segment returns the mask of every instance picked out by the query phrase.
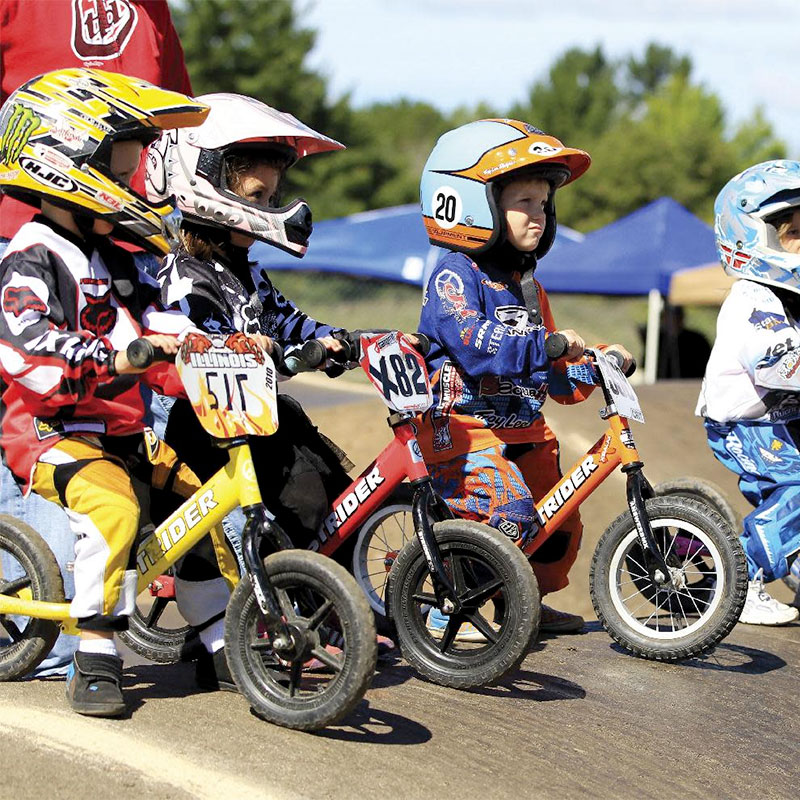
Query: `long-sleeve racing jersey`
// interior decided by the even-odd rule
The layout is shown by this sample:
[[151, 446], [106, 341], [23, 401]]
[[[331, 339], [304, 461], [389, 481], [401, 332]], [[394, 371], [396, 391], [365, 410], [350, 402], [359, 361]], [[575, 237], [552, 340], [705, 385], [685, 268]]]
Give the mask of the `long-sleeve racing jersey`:
[[556, 329], [546, 292], [536, 281], [543, 324], [531, 324], [517, 273], [508, 273], [477, 263], [464, 254], [450, 252], [437, 264], [425, 291], [419, 329], [431, 339], [431, 348], [426, 360], [433, 387], [434, 406], [420, 418], [419, 437], [427, 461], [435, 462], [494, 445], [499, 441], [512, 442], [542, 441], [547, 430], [540, 410], [549, 395], [562, 404], [583, 401], [594, 389], [591, 368], [585, 363], [550, 362], [544, 352], [545, 338]]
[[65, 435], [94, 434], [127, 435], [143, 430], [144, 407], [138, 382], [140, 378], [166, 394], [182, 392], [174, 367], [162, 364], [141, 375], [116, 375], [113, 362], [114, 354], [143, 333], [180, 334], [192, 324], [179, 312], [165, 310], [159, 300], [159, 284], [135, 267], [131, 254], [97, 236], [85, 241], [41, 216], [22, 226], [10, 243], [0, 266], [0, 294], [3, 303], [0, 318], [0, 442], [5, 460], [26, 492], [37, 460]]
[[695, 414], [719, 422], [745, 421], [764, 422], [786, 422], [800, 418], [800, 324], [788, 313], [780, 299], [768, 286], [752, 281], [741, 279], [735, 282], [719, 313], [716, 339], [707, 366]]
[[196, 258], [183, 251], [167, 256], [158, 277], [162, 285], [161, 299], [166, 306], [178, 309], [192, 320], [195, 325], [204, 330], [222, 333], [242, 332], [247, 334], [262, 333], [287, 344], [298, 344], [310, 339], [327, 336], [338, 329], [317, 321], [301, 311], [275, 288], [265, 269], [248, 262], [245, 248], [230, 248], [232, 256], [232, 262], [226, 265], [217, 261], [210, 262]]

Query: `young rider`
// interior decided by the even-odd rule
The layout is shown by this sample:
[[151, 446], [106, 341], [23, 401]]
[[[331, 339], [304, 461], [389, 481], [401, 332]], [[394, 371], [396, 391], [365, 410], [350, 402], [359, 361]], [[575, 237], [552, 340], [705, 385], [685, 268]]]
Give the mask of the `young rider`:
[[[168, 251], [179, 221], [172, 203], [150, 203], [128, 187], [145, 144], [157, 137], [164, 126], [199, 125], [208, 109], [185, 95], [166, 91], [132, 77], [87, 69], [64, 69], [30, 80], [11, 95], [0, 117], [0, 188], [11, 196], [40, 207], [41, 213], [16, 233], [0, 265], [0, 390], [2, 397], [0, 444], [5, 460], [26, 494], [32, 491], [65, 508], [77, 539], [74, 569], [75, 593], [69, 610], [82, 634], [68, 678], [67, 697], [74, 711], [93, 716], [118, 716], [126, 710], [121, 688], [122, 661], [116, 652], [113, 633], [125, 629], [136, 598], [136, 570], [131, 560], [140, 514], [130, 476], [187, 497], [200, 485], [195, 475], [178, 462], [173, 451], [144, 429], [139, 377], [124, 355], [128, 343], [143, 334], [169, 354], [178, 350], [178, 335], [192, 326], [187, 317], [162, 307], [156, 282], [134, 267], [131, 255], [108, 240], [109, 233], [160, 254]], [[229, 593], [212, 557], [192, 551], [179, 569], [190, 589], [177, 603], [186, 619], [199, 626], [210, 623], [201, 637], [211, 651], [222, 646], [219, 620]], [[161, 365], [141, 377], [164, 391], [179, 390], [174, 369]]]
[[[569, 346], [565, 360], [549, 363], [543, 345], [556, 328], [545, 291], [532, 276], [538, 260], [547, 253], [556, 235], [555, 189], [580, 177], [589, 167], [590, 157], [526, 123], [507, 119], [488, 119], [467, 124], [441, 136], [424, 167], [421, 185], [423, 218], [431, 243], [449, 249], [430, 277], [423, 301], [420, 328], [433, 342], [427, 360], [433, 383], [434, 405], [420, 420], [420, 442], [436, 487], [457, 515], [488, 523], [516, 541], [536, 535], [537, 516], [534, 504], [560, 479], [558, 441], [545, 422], [540, 409], [548, 394], [562, 404], [582, 401], [593, 389], [590, 369], [582, 362], [585, 341], [573, 330], [562, 330]], [[531, 562], [543, 595], [567, 586], [567, 574], [576, 557], [583, 529], [577, 511], [535, 553]], [[583, 618], [542, 606], [542, 631], [573, 632], [583, 627]], [[434, 633], [445, 626], [447, 620], [432, 614], [427, 623]], [[631, 357], [623, 347], [615, 345], [628, 367]], [[461, 629], [462, 638], [481, 634]]]
[[[161, 200], [175, 194], [184, 217], [179, 248], [166, 259], [158, 278], [163, 283], [162, 299], [168, 306], [178, 308], [203, 330], [224, 333], [267, 334], [287, 346], [319, 337], [332, 353], [341, 350], [341, 343], [331, 336], [337, 330], [304, 314], [274, 287], [266, 271], [248, 259], [248, 249], [257, 238], [300, 257], [305, 253], [311, 231], [311, 211], [301, 198], [282, 206], [279, 199], [285, 172], [297, 159], [310, 154], [343, 149], [341, 144], [309, 128], [295, 118], [246, 96], [220, 93], [199, 98], [211, 108], [208, 119], [199, 129], [168, 131], [148, 154], [147, 186], [150, 199]], [[317, 534], [329, 504], [350, 482], [340, 462], [344, 456], [317, 432], [293, 397], [279, 394], [279, 430], [272, 436], [251, 441], [263, 499], [297, 546], [306, 546]], [[225, 458], [224, 453], [214, 447], [192, 413], [184, 413], [185, 401], [177, 401], [171, 412], [165, 437], [202, 479], [216, 470]]]
[[696, 413], [705, 418], [708, 442], [718, 460], [739, 476], [739, 489], [755, 508], [745, 519], [741, 540], [747, 557], [750, 585], [740, 621], [751, 624], [782, 625], [797, 619], [799, 610], [774, 600], [764, 589], [764, 583], [785, 577], [800, 553], [800, 492], [797, 475], [800, 470], [800, 266], [800, 161], [779, 160], [758, 164], [733, 177], [720, 192], [715, 202], [715, 231], [718, 253], [725, 272], [737, 279], [721, 308], [717, 324], [717, 337], [709, 359]]

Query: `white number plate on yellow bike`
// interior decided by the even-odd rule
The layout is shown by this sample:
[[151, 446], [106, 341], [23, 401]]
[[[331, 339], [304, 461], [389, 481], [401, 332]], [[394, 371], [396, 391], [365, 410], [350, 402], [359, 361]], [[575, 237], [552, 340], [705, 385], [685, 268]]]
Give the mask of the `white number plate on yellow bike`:
[[636, 393], [629, 381], [614, 361], [606, 356], [600, 351], [595, 349], [591, 351], [594, 355], [596, 368], [600, 371], [607, 389], [620, 416], [642, 423], [645, 421]]
[[426, 411], [433, 402], [430, 384], [424, 360], [403, 335], [395, 330], [386, 334], [362, 335], [361, 339], [362, 351], [361, 365], [372, 383], [383, 397], [387, 406], [396, 411]]
[[224, 439], [247, 435], [272, 435], [278, 428], [275, 368], [269, 356], [258, 343], [241, 333], [224, 336], [191, 333], [186, 336], [176, 359], [176, 365], [188, 397], [203, 427], [214, 437]]

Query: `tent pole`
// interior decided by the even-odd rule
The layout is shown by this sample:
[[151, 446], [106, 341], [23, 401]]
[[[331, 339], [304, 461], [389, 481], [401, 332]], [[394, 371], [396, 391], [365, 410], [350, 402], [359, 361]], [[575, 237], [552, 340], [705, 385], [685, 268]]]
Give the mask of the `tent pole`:
[[648, 309], [645, 348], [645, 369], [644, 384], [655, 384], [657, 373], [657, 365], [659, 345], [660, 323], [660, 316], [663, 305], [661, 293], [658, 289], [651, 289], [648, 295]]

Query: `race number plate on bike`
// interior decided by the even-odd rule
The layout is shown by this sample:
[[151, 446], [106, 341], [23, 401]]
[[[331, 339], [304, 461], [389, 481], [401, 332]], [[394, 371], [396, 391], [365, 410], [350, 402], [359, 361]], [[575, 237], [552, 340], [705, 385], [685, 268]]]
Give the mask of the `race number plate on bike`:
[[245, 435], [271, 435], [278, 427], [276, 396], [276, 372], [271, 359], [258, 343], [241, 333], [220, 336], [191, 333], [185, 337], [176, 360], [177, 369], [194, 410], [204, 428], [214, 437], [225, 439]]
[[396, 411], [426, 411], [433, 402], [431, 389], [423, 357], [416, 351], [402, 334], [395, 330], [386, 334], [372, 335], [362, 335], [361, 340], [362, 357], [360, 363], [372, 383], [383, 397], [387, 406]]
[[596, 367], [600, 372], [618, 413], [623, 417], [644, 423], [644, 417], [635, 391], [626, 377], [614, 361], [606, 356], [600, 350], [592, 350], [595, 360]]

